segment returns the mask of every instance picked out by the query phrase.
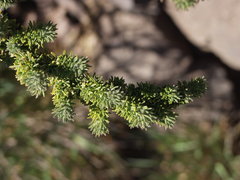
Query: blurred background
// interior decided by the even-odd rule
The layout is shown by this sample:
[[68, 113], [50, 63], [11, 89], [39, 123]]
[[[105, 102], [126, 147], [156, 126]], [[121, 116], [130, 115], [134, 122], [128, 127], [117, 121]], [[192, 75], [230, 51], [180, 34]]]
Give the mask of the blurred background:
[[197, 6], [186, 11], [177, 10], [171, 0], [162, 1], [156, 0], [26, 0], [8, 10], [12, 17], [17, 18], [18, 22], [25, 26], [30, 21], [46, 22], [51, 21], [57, 24], [58, 30], [58, 39], [47, 47], [58, 54], [65, 50], [74, 54], [88, 56], [91, 60], [91, 71], [108, 78], [113, 75], [124, 77], [128, 83], [135, 83], [141, 81], [147, 81], [159, 85], [163, 85], [167, 83], [175, 83], [179, 80], [189, 80], [190, 78], [204, 75], [208, 81], [208, 91], [203, 97], [188, 105], [183, 106], [178, 109], [179, 117], [173, 129], [167, 130], [155, 126], [145, 131], [134, 129], [130, 130], [116, 115], [111, 115], [110, 135], [98, 138], [94, 137], [88, 129], [87, 109], [76, 102], [76, 113], [75, 122], [65, 124], [52, 117], [51, 110], [52, 106], [50, 93], [44, 98], [36, 99], [30, 96], [25, 87], [19, 85], [14, 76], [14, 72], [1, 65], [0, 70], [0, 176], [2, 180], [154, 180], [186, 180], [190, 179], [203, 180], [231, 180], [240, 179], [240, 126], [239, 122], [240, 78], [240, 15], [240, 2], [236, 0], [221, 1], [217, 0], [211, 0], [201, 1]]

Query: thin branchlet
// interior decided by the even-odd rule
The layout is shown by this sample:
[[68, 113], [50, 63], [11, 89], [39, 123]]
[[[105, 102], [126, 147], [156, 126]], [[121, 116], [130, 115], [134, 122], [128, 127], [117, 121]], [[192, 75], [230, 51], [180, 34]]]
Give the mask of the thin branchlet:
[[[30, 22], [27, 28], [20, 27], [16, 22], [1, 13], [0, 22], [0, 59], [16, 72], [16, 77], [21, 83], [26, 86], [28, 91], [35, 97], [44, 96], [48, 88], [51, 87], [52, 100], [54, 106], [53, 111], [53, 115], [64, 122], [73, 121], [74, 117], [74, 100], [78, 99], [85, 105], [89, 107], [89, 112], [88, 116], [91, 120], [89, 128], [94, 135], [99, 136], [108, 134], [109, 114], [110, 111], [114, 112], [121, 117], [125, 119], [130, 128], [137, 128], [146, 129], [153, 124], [157, 124], [166, 128], [170, 128], [174, 125], [177, 115], [173, 110], [180, 105], [192, 102], [194, 98], [199, 97], [206, 91], [206, 81], [204, 77], [196, 78], [189, 81], [180, 81], [175, 85], [157, 86], [144, 81], [136, 84], [127, 84], [123, 78], [116, 77], [112, 77], [108, 80], [105, 80], [100, 76], [93, 74], [92, 76], [88, 71], [89, 67], [88, 63], [89, 59], [86, 57], [80, 57], [64, 52], [60, 55], [57, 55], [52, 52], [48, 52], [45, 47], [45, 43], [52, 42], [56, 37], [56, 25], [52, 23], [43, 24], [39, 24], [35, 22]], [[15, 1], [0, 0], [1, 10], [8, 7]], [[174, 0], [179, 3], [180, 1]]]
[[178, 9], [181, 9], [186, 10], [190, 8], [190, 7], [194, 7], [200, 0], [172, 0], [175, 4]]

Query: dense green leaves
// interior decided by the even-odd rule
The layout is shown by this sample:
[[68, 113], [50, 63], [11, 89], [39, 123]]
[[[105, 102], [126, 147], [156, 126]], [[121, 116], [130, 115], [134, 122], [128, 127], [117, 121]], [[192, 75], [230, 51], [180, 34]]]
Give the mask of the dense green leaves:
[[173, 0], [173, 1], [176, 5], [177, 8], [181, 9], [185, 9], [185, 10], [189, 8], [190, 7], [192, 7], [196, 5], [200, 0]]
[[109, 115], [108, 109], [104, 108], [102, 109], [96, 106], [92, 105], [93, 106], [89, 106], [89, 117], [91, 120], [90, 125], [89, 123], [89, 128], [92, 133], [97, 136], [105, 135], [109, 133], [108, 127], [107, 126], [109, 123], [108, 117], [109, 119], [108, 113]]
[[127, 120], [130, 128], [137, 128], [146, 129], [147, 127], [151, 127], [149, 126], [156, 121], [157, 117], [153, 115], [152, 109], [139, 103], [126, 99], [122, 101], [122, 103], [117, 106], [116, 107], [114, 110], [117, 114]]
[[100, 108], [111, 108], [116, 106], [121, 103], [121, 99], [123, 98], [123, 95], [118, 86], [116, 86], [109, 84], [105, 82], [99, 77], [98, 77], [95, 75], [91, 76], [87, 76], [79, 87], [80, 91], [81, 89], [80, 96], [87, 104], [92, 104]]
[[73, 121], [73, 117], [74, 113], [73, 109], [72, 96], [71, 86], [69, 81], [65, 81], [57, 78], [52, 78], [51, 80], [51, 84], [53, 87], [52, 91], [54, 108], [53, 111], [54, 116], [60, 119], [64, 122], [71, 121]]
[[27, 45], [27, 46], [31, 47], [33, 46], [42, 47], [44, 43], [52, 42], [55, 39], [56, 35], [56, 25], [50, 22], [46, 24], [39, 24], [34, 22], [30, 22], [27, 29], [20, 34], [21, 38], [20, 37], [21, 43], [26, 43]]
[[6, 9], [12, 5], [16, 0], [0, 0], [0, 10], [2, 10]]
[[[88, 74], [88, 58], [75, 56], [65, 52], [61, 55], [57, 55], [44, 49], [44, 44], [53, 41], [56, 36], [56, 25], [51, 23], [45, 24], [39, 24], [34, 22], [30, 22], [28, 27], [24, 28], [17, 25], [14, 20], [9, 20], [5, 15], [1, 14], [0, 27], [0, 58], [14, 70], [16, 71], [16, 78], [25, 86], [32, 95], [37, 97], [45, 94], [49, 86], [52, 87], [52, 98], [54, 107], [53, 112], [54, 116], [65, 122], [74, 120], [73, 100], [79, 99], [83, 104], [89, 107], [89, 117], [91, 121], [88, 128], [97, 136], [109, 134], [108, 126], [109, 120], [109, 110], [114, 112], [126, 120], [129, 127], [145, 129], [149, 127], [154, 123], [167, 128], [172, 127], [176, 119], [177, 115], [173, 110], [180, 105], [192, 102], [193, 98], [201, 96], [206, 91], [205, 78], [200, 78], [194, 79], [188, 82], [180, 82], [176, 85], [169, 85], [161, 87], [145, 82], [135, 84], [126, 84], [123, 78], [113, 77], [106, 81], [101, 76]], [[4, 7], [7, 7], [7, 1], [0, 1], [1, 3], [5, 2]], [[19, 27], [17, 31], [15, 27]]]
[[15, 61], [11, 67], [13, 69], [16, 71], [16, 77], [20, 82], [22, 84], [26, 86], [31, 94], [34, 96], [39, 97], [37, 96], [43, 95], [44, 96], [46, 89], [47, 91], [48, 82], [46, 74], [42, 71], [36, 68], [38, 65], [38, 59], [34, 58], [30, 52], [26, 52], [26, 54], [22, 54], [17, 51], [16, 52], [16, 56], [14, 57], [17, 57]]
[[62, 71], [58, 73], [63, 74], [63, 71], [67, 73], [66, 76], [66, 77], [70, 75], [70, 74], [76, 78], [80, 78], [82, 77], [84, 73], [86, 73], [89, 67], [89, 65], [87, 64], [89, 60], [85, 57], [81, 57], [70, 55], [65, 52], [61, 55], [56, 57], [56, 60], [52, 62], [54, 64], [59, 67], [55, 70], [61, 69]]

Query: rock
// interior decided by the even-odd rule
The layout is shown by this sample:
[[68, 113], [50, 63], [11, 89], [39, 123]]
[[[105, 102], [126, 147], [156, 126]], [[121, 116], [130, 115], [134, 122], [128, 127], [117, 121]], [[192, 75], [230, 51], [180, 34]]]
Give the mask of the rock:
[[[179, 77], [186, 69], [190, 63], [190, 57], [185, 56], [181, 50], [174, 48], [170, 48], [171, 44], [165, 37], [163, 33], [154, 25], [152, 18], [139, 13], [128, 12], [124, 11], [117, 11], [111, 14], [111, 20], [108, 20], [113, 23], [110, 24], [112, 31], [105, 31], [108, 33], [102, 33], [102, 38], [104, 39], [103, 46], [103, 52], [97, 60], [98, 64], [95, 69], [97, 73], [102, 75], [107, 78], [112, 75], [124, 77], [128, 83], [133, 83], [141, 81], [159, 82], [164, 81], [169, 81], [170, 77]], [[105, 26], [106, 17], [103, 16], [104, 20], [100, 18], [100, 25], [102, 22]]]
[[192, 42], [196, 45], [207, 51], [212, 52], [221, 58], [227, 65], [236, 70], [240, 70], [240, 30], [240, 0], [229, 0], [225, 1], [213, 0], [206, 0], [202, 1], [193, 8], [191, 8], [187, 11], [177, 10], [172, 1], [168, 1], [167, 7], [167, 11], [173, 19], [177, 25], [188, 38]]

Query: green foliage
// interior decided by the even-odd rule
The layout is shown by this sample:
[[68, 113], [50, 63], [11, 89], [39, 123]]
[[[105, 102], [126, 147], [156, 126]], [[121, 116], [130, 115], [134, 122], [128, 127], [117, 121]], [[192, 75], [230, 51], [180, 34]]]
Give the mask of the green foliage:
[[0, 3], [0, 9], [2, 10], [6, 9], [12, 5], [16, 0], [1, 0]]
[[181, 9], [185, 9], [185, 10], [189, 8], [190, 7], [192, 7], [196, 5], [200, 0], [173, 0], [173, 1], [176, 5], [177, 8]]
[[32, 46], [42, 47], [44, 43], [52, 42], [55, 39], [56, 35], [56, 25], [55, 25], [50, 22], [47, 24], [38, 24], [34, 22], [30, 22], [28, 26], [27, 30], [22, 31], [20, 34], [21, 38], [20, 36], [21, 44], [22, 44], [26, 43], [29, 48], [34, 47]]
[[61, 79], [56, 78], [52, 78], [51, 83], [51, 84], [53, 87], [52, 91], [54, 108], [53, 111], [54, 116], [55, 116], [59, 119], [63, 120], [64, 122], [68, 121], [72, 121], [74, 113], [73, 114], [73, 109], [72, 104], [73, 106], [71, 94], [71, 89], [69, 81], [65, 81]]
[[[73, 100], [77, 99], [81, 101], [84, 105], [89, 106], [89, 116], [92, 120], [89, 127], [93, 134], [98, 136], [107, 134], [109, 131], [107, 127], [108, 123], [108, 114], [111, 110], [126, 120], [130, 128], [138, 128], [145, 129], [151, 126], [151, 124], [155, 123], [166, 128], [172, 127], [175, 121], [177, 115], [173, 110], [180, 105], [192, 102], [193, 98], [202, 96], [206, 89], [205, 80], [203, 77], [194, 79], [188, 82], [180, 82], [176, 85], [169, 85], [162, 87], [156, 86], [148, 83], [128, 84], [121, 78], [113, 77], [105, 82], [100, 76], [88, 74], [88, 58], [84, 57], [78, 57], [65, 52], [61, 55], [56, 55], [44, 49], [44, 44], [53, 41], [56, 36], [56, 25], [49, 23], [45, 25], [30, 22], [28, 28], [19, 27], [14, 20], [9, 20], [6, 15], [1, 15], [0, 25], [1, 43], [1, 57], [3, 61], [16, 71], [16, 77], [21, 84], [25, 85], [30, 93], [34, 96], [44, 95], [49, 86], [52, 87], [53, 102], [54, 106], [53, 113], [57, 118], [63, 120], [64, 122], [73, 120], [74, 113], [73, 108]], [[6, 1], [0, 0], [3, 5]], [[5, 4], [2, 8], [8, 7]]]
[[109, 123], [108, 116], [109, 118], [109, 113], [107, 109], [106, 108], [102, 108], [102, 109], [93, 105], [89, 107], [89, 118], [91, 118], [91, 121], [89, 125], [89, 130], [90, 128], [91, 132], [97, 136], [105, 135], [110, 132], [109, 131], [107, 126]]

